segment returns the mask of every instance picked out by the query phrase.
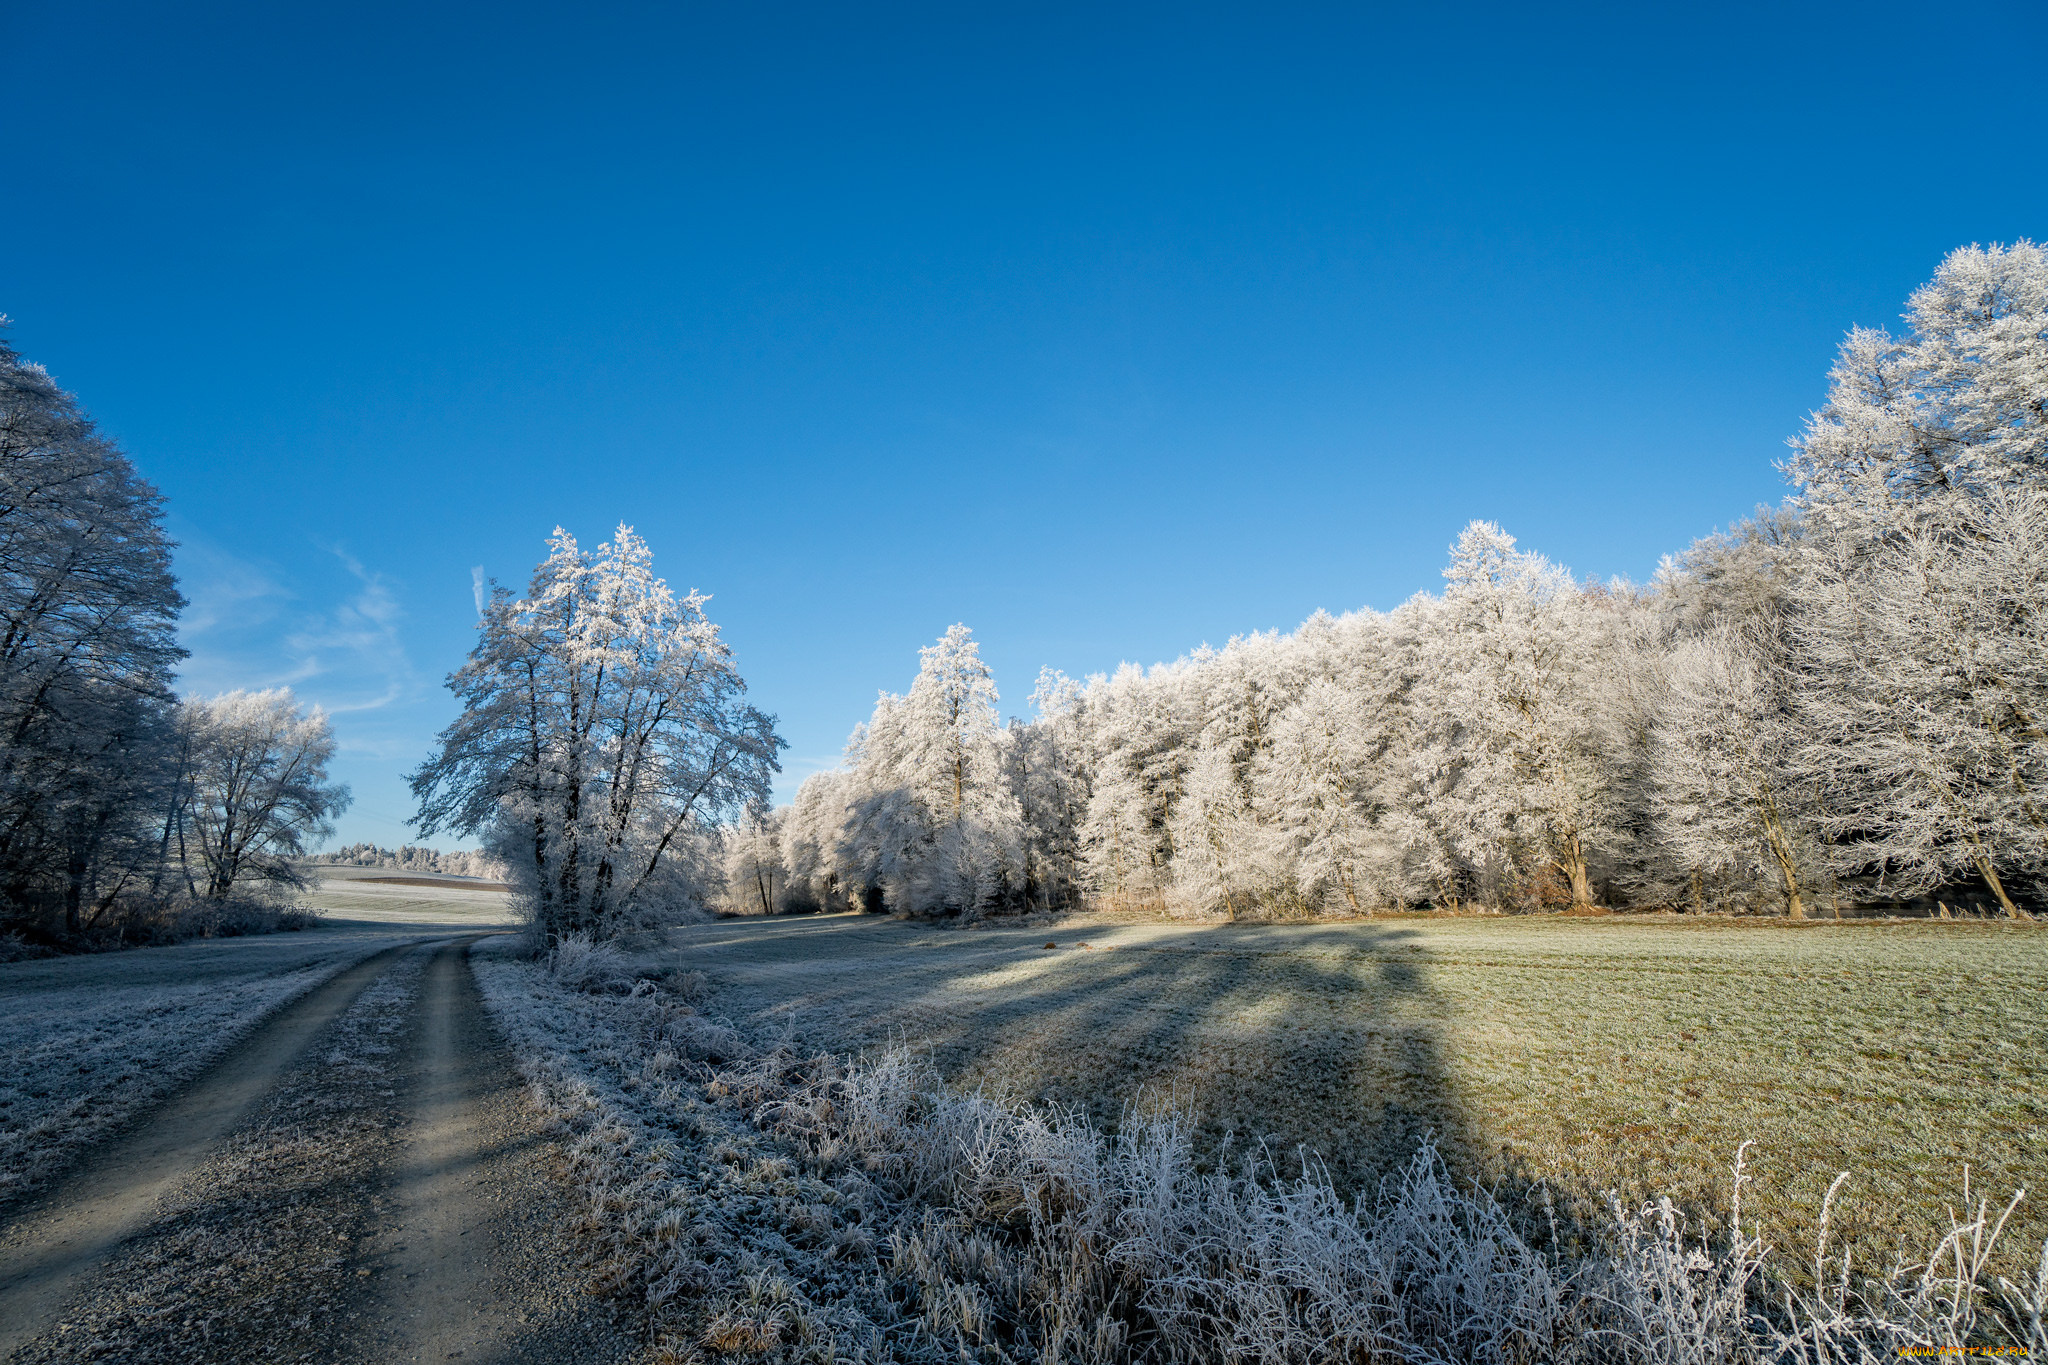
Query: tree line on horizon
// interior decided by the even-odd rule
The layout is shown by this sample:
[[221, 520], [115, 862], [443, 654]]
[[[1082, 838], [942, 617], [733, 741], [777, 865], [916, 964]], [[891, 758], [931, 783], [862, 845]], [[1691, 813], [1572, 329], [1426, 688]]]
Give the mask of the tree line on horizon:
[[1443, 587], [1386, 612], [1319, 613], [1290, 634], [1251, 634], [1163, 665], [1074, 680], [1048, 669], [1033, 692], [1033, 719], [1000, 724], [995, 683], [965, 625], [926, 649], [908, 693], [882, 696], [837, 770], [808, 778], [788, 808], [753, 811], [724, 835], [723, 904], [743, 910], [858, 908], [972, 916], [1094, 903], [1200, 916], [1351, 915], [1415, 907], [1586, 910], [1607, 906], [1774, 911], [1798, 918], [1874, 904], [2030, 919], [2048, 891], [2048, 305], [2048, 254], [2027, 242], [1956, 250], [1910, 299], [1903, 335], [1859, 327], [1842, 342], [1826, 403], [1792, 444], [1789, 501], [1667, 559], [1650, 584], [1582, 582], [1488, 522], [1473, 522], [1453, 545]]
[[183, 606], [162, 524], [163, 498], [48, 374], [0, 338], [0, 954], [24, 945], [80, 947], [277, 927], [282, 909], [251, 892], [300, 884], [291, 862], [330, 831], [329, 818], [347, 805], [348, 790], [327, 780], [334, 739], [325, 716], [302, 708], [287, 690], [233, 691], [214, 697], [180, 697], [175, 687], [177, 666], [186, 656], [174, 633]]
[[391, 849], [370, 842], [360, 841], [322, 851], [304, 860], [311, 866], [341, 866], [415, 871], [467, 877], [488, 881], [499, 881], [506, 875], [503, 865], [481, 850], [445, 850], [406, 844]]
[[[629, 526], [592, 551], [558, 528], [524, 595], [493, 585], [470, 657], [448, 680], [463, 709], [411, 779], [423, 837], [444, 829], [478, 837], [547, 943], [724, 911], [852, 908], [969, 916], [1102, 904], [1200, 916], [1353, 915], [1415, 907], [1590, 910], [1603, 906], [1775, 909], [1792, 916], [1919, 898], [2025, 919], [2042, 903], [2048, 861], [2048, 255], [2028, 242], [1955, 251], [1910, 301], [1903, 335], [1858, 328], [1842, 344], [1828, 395], [1783, 466], [1797, 489], [1787, 503], [1668, 559], [1650, 584], [1581, 582], [1487, 521], [1470, 524], [1452, 547], [1445, 585], [1386, 612], [1360, 611], [1085, 680], [1042, 674], [1029, 721], [1000, 722], [996, 685], [965, 625], [926, 649], [908, 693], [882, 696], [837, 771], [810, 777], [786, 809], [767, 804], [784, 740], [756, 706], [700, 594], [672, 592]], [[47, 374], [0, 344], [0, 933], [68, 943], [209, 921], [247, 885], [288, 886], [349, 796], [327, 778], [332, 729], [283, 690], [183, 699], [176, 692], [178, 594], [158, 494]]]

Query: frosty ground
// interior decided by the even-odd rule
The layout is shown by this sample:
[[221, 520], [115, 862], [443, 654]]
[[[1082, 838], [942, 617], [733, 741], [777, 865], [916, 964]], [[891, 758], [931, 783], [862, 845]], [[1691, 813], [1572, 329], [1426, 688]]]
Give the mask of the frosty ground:
[[807, 1046], [850, 1052], [900, 1040], [927, 1051], [945, 1077], [1003, 1095], [1078, 1104], [1107, 1126], [1142, 1095], [1186, 1106], [1211, 1151], [1224, 1139], [1318, 1152], [1342, 1190], [1367, 1188], [1434, 1131], [1455, 1171], [1482, 1179], [1541, 1180], [1586, 1201], [1611, 1188], [1723, 1206], [1736, 1149], [1754, 1139], [1754, 1211], [1779, 1247], [1810, 1245], [1823, 1193], [1838, 1171], [1853, 1171], [1836, 1213], [1836, 1232], [1886, 1261], [1902, 1240], [1917, 1246], [1959, 1196], [1965, 1166], [1985, 1191], [2035, 1190], [2014, 1216], [2013, 1246], [2039, 1247], [2048, 1223], [2048, 932], [2005, 924], [1744, 922], [1739, 920], [1400, 917], [1322, 925], [1205, 925], [1105, 916], [961, 931], [851, 916], [733, 921], [671, 932], [673, 962], [708, 974], [715, 1004], [745, 1027], [797, 1030]]
[[468, 944], [511, 923], [503, 894], [450, 881], [426, 886], [375, 881], [369, 872], [323, 884], [312, 899], [332, 913], [324, 927], [303, 934], [0, 968], [0, 991], [47, 1027], [31, 1088], [65, 1089], [65, 1107], [19, 1144], [38, 1158], [15, 1168], [17, 1193], [0, 1212], [0, 1358], [25, 1361], [375, 1361], [452, 1358], [622, 1360], [636, 1349], [628, 1304], [591, 1299], [570, 1225], [576, 1209], [559, 1183], [560, 1146], [545, 1133], [480, 1002], [465, 959]]
[[320, 927], [305, 932], [204, 941], [163, 948], [0, 964], [0, 1053], [11, 1060], [0, 1076], [0, 1204], [21, 1196], [67, 1164], [82, 1147], [98, 1140], [196, 1074], [273, 1010], [376, 952], [429, 932], [508, 924], [502, 897], [465, 890], [451, 878], [446, 889], [391, 886], [351, 877], [355, 869], [340, 869], [303, 900], [324, 913]]
[[[310, 933], [4, 968], [0, 988], [81, 1052], [40, 1043], [42, 1111], [85, 1120], [43, 1124], [28, 1147], [56, 1154], [22, 1168], [0, 1233], [0, 1357], [25, 1360], [348, 1360], [468, 1357], [670, 1361], [728, 1355], [792, 1362], [853, 1354], [908, 1361], [1043, 1354], [1065, 1324], [1094, 1337], [1081, 1356], [1115, 1362], [1169, 1349], [1173, 1305], [1144, 1298], [1172, 1280], [1115, 1260], [1144, 1239], [1069, 1255], [1092, 1206], [1071, 1200], [1044, 1240], [1024, 1243], [1012, 1177], [968, 1176], [1048, 1140], [1077, 1171], [1106, 1154], [1082, 1123], [1139, 1135], [1133, 1116], [1171, 1106], [1192, 1125], [1197, 1171], [1263, 1147], [1281, 1178], [1323, 1162], [1341, 1191], [1369, 1193], [1433, 1136], [1455, 1180], [1494, 1179], [1524, 1214], [1539, 1180], [1601, 1233], [1601, 1190], [1722, 1210], [1736, 1148], [1754, 1139], [1748, 1214], [1795, 1264], [1835, 1172], [1854, 1170], [1834, 1228], [1867, 1268], [1934, 1245], [1967, 1164], [1981, 1190], [2041, 1186], [2048, 933], [2021, 925], [1392, 918], [1348, 923], [1228, 926], [1097, 914], [956, 928], [855, 915], [715, 921], [535, 964], [508, 937], [476, 938], [509, 920], [502, 895], [452, 884], [413, 886], [362, 869], [321, 885], [329, 924]], [[1557, 1279], [1496, 1224], [1473, 1243], [1534, 1333], [1520, 1358], [1548, 1359], [1612, 1316], [1602, 1283], [1665, 1303], [1655, 1276]], [[1337, 1277], [1304, 1304], [1370, 1318], [1359, 1341], [1424, 1341], [1435, 1307], [1373, 1288], [1394, 1222], [1321, 1208], [1310, 1258]], [[265, 1075], [254, 1102], [151, 1185], [127, 1150], [241, 1071]], [[914, 1096], [850, 1057], [904, 1056], [905, 1044], [953, 1087], [1021, 1102], [1016, 1110]], [[124, 1187], [140, 1192], [84, 1255], [50, 1219]], [[1944, 1337], [1904, 1311], [1843, 1330], [1868, 1341], [2007, 1340], [1978, 1325]], [[2023, 1200], [1996, 1268], [2048, 1296], [2022, 1266], [2045, 1235], [2040, 1209]], [[1727, 1305], [1717, 1340], [1738, 1340], [1756, 1301], [1719, 1269], [1680, 1277]], [[1238, 1268], [1224, 1287], [1253, 1301], [1294, 1272]], [[1346, 1328], [1318, 1318], [1283, 1334], [1312, 1357]], [[1510, 1319], [1465, 1305], [1444, 1319], [1452, 1335]], [[251, 1059], [297, 1027], [306, 1038], [264, 1072]], [[1202, 1360], [1225, 1347], [1212, 1324], [1181, 1343]], [[331, 1023], [298, 1018], [332, 995]]]

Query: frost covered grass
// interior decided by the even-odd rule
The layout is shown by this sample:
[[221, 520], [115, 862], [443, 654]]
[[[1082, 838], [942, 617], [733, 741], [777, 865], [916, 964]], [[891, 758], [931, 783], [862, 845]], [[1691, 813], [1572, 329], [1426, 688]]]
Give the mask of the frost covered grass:
[[748, 1028], [795, 1027], [835, 1049], [862, 1052], [902, 1039], [924, 1050], [947, 1081], [1006, 1097], [1076, 1106], [1106, 1129], [1140, 1096], [1175, 1096], [1194, 1115], [1196, 1160], [1206, 1162], [1232, 1133], [1241, 1147], [1263, 1143], [1284, 1157], [1304, 1143], [1319, 1151], [1341, 1193], [1369, 1191], [1432, 1132], [1454, 1171], [1512, 1185], [1542, 1178], [1580, 1213], [1598, 1214], [1607, 1189], [1704, 1208], [1721, 1201], [1731, 1154], [1751, 1139], [1759, 1179], [1750, 1212], [1775, 1246], [1810, 1245], [1824, 1194], [1841, 1169], [1855, 1173], [1836, 1201], [1832, 1237], [1868, 1265], [1923, 1237], [1926, 1211], [1943, 1207], [1966, 1165], [1986, 1189], [2035, 1188], [2013, 1218], [2010, 1241], [2036, 1246], [2048, 1232], [2048, 932], [2024, 925], [1911, 923], [1795, 926], [1769, 921], [1394, 918], [1341, 925], [1200, 926], [1109, 916], [960, 932], [851, 916], [725, 922], [675, 931], [669, 964], [706, 971], [724, 1009]]
[[275, 937], [220, 940], [121, 953], [0, 964], [0, 1053], [10, 1060], [0, 1071], [0, 1202], [21, 1196], [63, 1168], [80, 1152], [204, 1068], [275, 1010], [369, 955], [398, 941], [388, 930], [333, 929]]
[[478, 975], [542, 1102], [572, 1134], [572, 1165], [586, 1192], [597, 1285], [640, 1292], [654, 1314], [660, 1359], [731, 1355], [771, 1360], [1600, 1361], [1889, 1361], [1903, 1348], [2047, 1347], [2048, 1245], [2030, 1274], [2000, 1277], [1991, 1268], [2010, 1223], [1998, 1206], [1968, 1197], [1913, 1256], [1870, 1267], [1839, 1251], [1830, 1230], [1834, 1188], [1815, 1211], [1816, 1238], [1806, 1259], [1773, 1251], [1748, 1220], [1749, 1177], [1738, 1156], [1725, 1217], [1696, 1217], [1668, 1199], [1613, 1199], [1597, 1217], [1575, 1221], [1523, 1193], [1512, 1201], [1458, 1180], [1426, 1141], [1375, 1187], [1347, 1200], [1312, 1158], [1289, 1167], [1260, 1148], [1203, 1162], [1184, 1107], [1130, 1107], [1113, 1133], [1070, 1106], [1010, 1101], [950, 1085], [901, 1045], [859, 1061], [810, 1054], [790, 1037], [755, 1038], [705, 1015], [703, 991], [653, 956], [622, 957], [620, 973], [591, 976], [585, 952], [542, 965], [484, 958]]

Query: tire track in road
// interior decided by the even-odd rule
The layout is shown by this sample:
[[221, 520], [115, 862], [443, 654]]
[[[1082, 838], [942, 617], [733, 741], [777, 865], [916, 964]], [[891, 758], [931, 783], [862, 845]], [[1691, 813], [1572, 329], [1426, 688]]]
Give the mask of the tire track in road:
[[572, 1208], [555, 1170], [556, 1140], [544, 1128], [484, 1007], [465, 953], [472, 939], [441, 949], [426, 969], [412, 1032], [408, 1071], [399, 1081], [408, 1097], [408, 1133], [387, 1204], [396, 1214], [367, 1247], [366, 1265], [379, 1285], [375, 1304], [357, 1330], [345, 1358], [365, 1362], [615, 1362], [640, 1355], [639, 1334], [622, 1304], [593, 1299], [567, 1226]]
[[273, 1017], [247, 1042], [169, 1100], [141, 1129], [109, 1146], [0, 1233], [0, 1361], [65, 1362], [105, 1358], [147, 1364], [395, 1365], [410, 1361], [606, 1365], [646, 1359], [644, 1310], [616, 1296], [595, 1295], [557, 1136], [534, 1105], [483, 1002], [465, 953], [481, 934], [416, 940], [364, 962]]
[[401, 945], [373, 955], [284, 1008], [247, 1040], [166, 1101], [139, 1126], [108, 1144], [70, 1177], [17, 1210], [0, 1237], [0, 1361], [50, 1328], [75, 1289], [125, 1240], [148, 1224], [166, 1195], [198, 1169], [270, 1090], [303, 1050], [411, 945]]

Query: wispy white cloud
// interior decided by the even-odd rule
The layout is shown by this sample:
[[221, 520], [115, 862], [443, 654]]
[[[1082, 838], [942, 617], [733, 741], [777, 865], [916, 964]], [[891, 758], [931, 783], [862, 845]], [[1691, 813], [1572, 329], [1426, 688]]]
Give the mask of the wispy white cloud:
[[417, 689], [417, 678], [399, 630], [404, 614], [391, 581], [383, 574], [367, 569], [346, 550], [338, 547], [330, 551], [360, 586], [353, 595], [326, 612], [314, 615], [282, 639], [284, 650], [298, 659], [305, 678], [329, 678], [329, 691], [341, 693], [323, 704], [331, 714], [377, 710], [409, 698]]
[[328, 556], [345, 571], [350, 585], [329, 605], [319, 605], [320, 586], [290, 580], [274, 567], [240, 556], [182, 528], [177, 567], [189, 604], [180, 622], [180, 639], [191, 654], [180, 674], [187, 692], [206, 693], [245, 688], [293, 687], [334, 714], [380, 710], [413, 698], [419, 691], [418, 676], [403, 641], [400, 587], [387, 576], [364, 565], [343, 547], [329, 547]]
[[191, 656], [181, 670], [179, 688], [192, 696], [289, 685], [304, 702], [319, 705], [334, 718], [337, 755], [330, 772], [353, 787], [357, 803], [340, 819], [336, 840], [372, 839], [389, 844], [413, 837], [404, 822], [412, 801], [403, 776], [430, 752], [448, 710], [444, 694], [425, 680], [408, 649], [407, 585], [402, 578], [363, 561], [348, 545], [271, 544], [269, 559], [224, 545], [173, 516], [173, 534], [181, 541], [175, 566], [189, 602], [179, 633]]
[[177, 569], [188, 604], [180, 620], [180, 631], [189, 649], [206, 636], [238, 630], [273, 620], [292, 596], [273, 571], [211, 545], [193, 542], [188, 532], [177, 554]]

